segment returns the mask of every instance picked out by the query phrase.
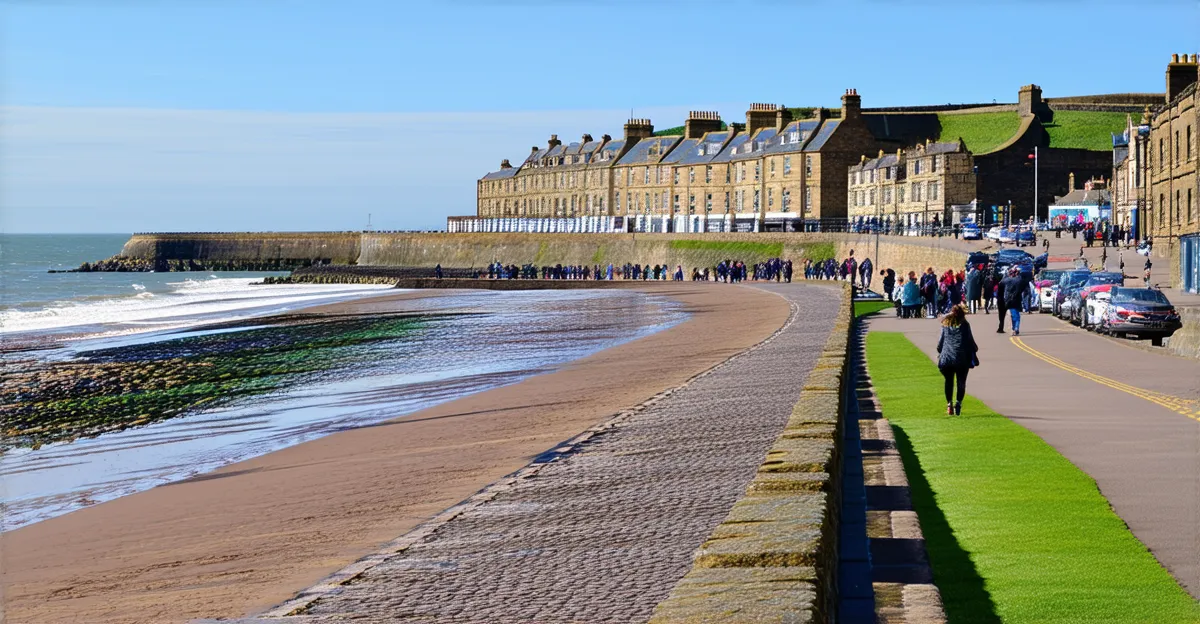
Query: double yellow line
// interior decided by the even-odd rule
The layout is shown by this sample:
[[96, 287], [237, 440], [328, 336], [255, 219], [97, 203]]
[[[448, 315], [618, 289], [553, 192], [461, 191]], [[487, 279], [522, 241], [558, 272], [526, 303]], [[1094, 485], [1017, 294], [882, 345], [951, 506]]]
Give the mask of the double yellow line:
[[1064, 361], [1027, 346], [1020, 337], [1010, 337], [1011, 342], [1021, 350], [1049, 364], [1100, 384], [1143, 399], [1160, 406], [1188, 417], [1194, 420], [1200, 421], [1200, 412], [1197, 408], [1198, 401], [1175, 396], [1140, 388], [1098, 375], [1072, 365]]

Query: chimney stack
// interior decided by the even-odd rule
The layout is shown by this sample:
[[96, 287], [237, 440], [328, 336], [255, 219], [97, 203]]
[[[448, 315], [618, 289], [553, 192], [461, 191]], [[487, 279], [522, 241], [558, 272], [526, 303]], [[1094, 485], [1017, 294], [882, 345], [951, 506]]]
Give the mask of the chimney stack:
[[714, 111], [690, 111], [685, 124], [684, 139], [694, 139], [702, 137], [707, 132], [712, 132], [721, 130], [721, 121], [719, 113]]
[[752, 103], [746, 114], [746, 129], [750, 136], [760, 129], [774, 126], [779, 110], [783, 108], [779, 105], [760, 103]]
[[1069, 175], [1069, 192], [1076, 190], [1075, 181], [1075, 175], [1072, 171]]
[[592, 135], [586, 133], [582, 135], [581, 143], [585, 144], [589, 143], [593, 141], [593, 139]]
[[857, 93], [856, 89], [847, 89], [845, 93], [842, 97], [842, 120], [857, 119], [861, 113], [861, 98]]
[[503, 159], [500, 164], [500, 169], [503, 170], [507, 169], [511, 169], [512, 167], [509, 160], [507, 159]]
[[624, 138], [628, 141], [636, 141], [653, 136], [653, 125], [649, 119], [634, 118], [628, 121], [624, 127]]
[[548, 148], [553, 148], [561, 144], [561, 142], [558, 138], [556, 134], [552, 134], [548, 141]]
[[1169, 103], [1175, 100], [1181, 92], [1191, 85], [1197, 82], [1200, 65], [1196, 59], [1196, 55], [1181, 54], [1173, 54], [1169, 65], [1166, 71], [1166, 102]]
[[793, 119], [791, 111], [781, 104], [776, 112], [775, 128], [778, 133], [782, 133], [784, 129]]

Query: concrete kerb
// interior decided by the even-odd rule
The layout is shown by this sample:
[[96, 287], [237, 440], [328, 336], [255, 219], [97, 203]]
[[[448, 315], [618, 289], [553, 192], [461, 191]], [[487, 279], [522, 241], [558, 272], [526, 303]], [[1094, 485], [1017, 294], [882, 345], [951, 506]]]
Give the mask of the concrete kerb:
[[841, 502], [841, 432], [853, 306], [849, 286], [843, 288], [842, 302], [834, 328], [813, 371], [806, 380], [791, 417], [742, 497], [696, 552], [692, 568], [653, 613], [650, 624], [695, 624], [713, 622], [778, 622], [801, 623], [830, 621], [837, 608], [838, 515]]

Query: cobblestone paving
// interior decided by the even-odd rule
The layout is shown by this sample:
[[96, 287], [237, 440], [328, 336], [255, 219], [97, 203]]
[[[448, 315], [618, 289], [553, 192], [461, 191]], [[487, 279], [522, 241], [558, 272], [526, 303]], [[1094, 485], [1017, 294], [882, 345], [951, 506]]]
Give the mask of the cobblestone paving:
[[314, 602], [296, 622], [342, 620], [444, 622], [643, 622], [689, 568], [692, 554], [737, 500], [790, 414], [802, 384], [824, 344], [838, 308], [837, 291], [815, 286], [772, 284], [759, 286], [786, 296], [793, 304], [793, 321], [770, 341], [724, 364], [544, 468], [510, 490], [446, 523], [423, 541], [373, 567], [337, 593]]

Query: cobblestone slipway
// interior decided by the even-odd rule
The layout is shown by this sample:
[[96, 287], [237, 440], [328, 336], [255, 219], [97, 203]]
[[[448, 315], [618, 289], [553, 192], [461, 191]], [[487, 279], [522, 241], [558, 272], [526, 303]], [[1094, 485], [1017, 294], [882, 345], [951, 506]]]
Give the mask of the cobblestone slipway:
[[[404, 550], [390, 556], [296, 614], [269, 621], [299, 624], [313, 622], [644, 622], [690, 567], [693, 553], [742, 494], [772, 442], [781, 431], [832, 326], [841, 291], [812, 285], [756, 284], [790, 300], [793, 313], [787, 325], [769, 340], [713, 369], [584, 443], [483, 503], [468, 509]], [[736, 297], [738, 288], [715, 284]], [[737, 331], [736, 320], [727, 331]]]

